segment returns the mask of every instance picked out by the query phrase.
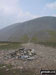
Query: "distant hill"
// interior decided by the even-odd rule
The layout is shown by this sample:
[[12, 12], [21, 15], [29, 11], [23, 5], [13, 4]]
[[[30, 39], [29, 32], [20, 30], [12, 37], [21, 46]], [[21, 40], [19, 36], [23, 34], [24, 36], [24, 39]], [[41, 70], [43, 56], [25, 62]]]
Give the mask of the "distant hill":
[[28, 21], [20, 23], [17, 23], [9, 26], [0, 30], [0, 41], [4, 41], [17, 42], [32, 42], [45, 41], [52, 41], [56, 42], [56, 17], [48, 16], [44, 16], [46, 17], [42, 17], [38, 18]]

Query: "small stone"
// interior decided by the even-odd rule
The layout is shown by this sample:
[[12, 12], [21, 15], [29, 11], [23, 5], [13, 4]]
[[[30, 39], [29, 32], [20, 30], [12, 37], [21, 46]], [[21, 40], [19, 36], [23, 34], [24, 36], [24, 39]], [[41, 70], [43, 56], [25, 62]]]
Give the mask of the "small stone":
[[9, 71], [9, 69], [6, 69], [6, 71]]
[[6, 68], [6, 66], [3, 66], [3, 68]]

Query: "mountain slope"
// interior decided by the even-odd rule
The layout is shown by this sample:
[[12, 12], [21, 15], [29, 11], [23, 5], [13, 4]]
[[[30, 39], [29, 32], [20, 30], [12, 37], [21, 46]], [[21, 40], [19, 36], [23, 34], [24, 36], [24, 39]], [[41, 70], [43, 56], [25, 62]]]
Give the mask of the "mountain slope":
[[17, 23], [9, 26], [1, 30], [0, 31], [0, 41], [7, 41], [20, 42], [26, 42], [33, 41], [31, 42], [40, 41], [56, 41], [55, 37], [56, 39], [56, 17], [53, 17], [49, 16], [51, 17], [45, 16], [47, 17], [42, 17], [38, 18], [28, 21], [21, 23]]

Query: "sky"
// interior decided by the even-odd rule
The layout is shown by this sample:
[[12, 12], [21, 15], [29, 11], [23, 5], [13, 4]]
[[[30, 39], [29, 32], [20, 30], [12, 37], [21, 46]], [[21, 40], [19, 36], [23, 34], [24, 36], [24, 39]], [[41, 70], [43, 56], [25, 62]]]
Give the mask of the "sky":
[[12, 24], [17, 23], [23, 22], [29, 20], [40, 17], [45, 16], [55, 16], [56, 18], [56, 0], [0, 0], [0, 29], [1, 29]]

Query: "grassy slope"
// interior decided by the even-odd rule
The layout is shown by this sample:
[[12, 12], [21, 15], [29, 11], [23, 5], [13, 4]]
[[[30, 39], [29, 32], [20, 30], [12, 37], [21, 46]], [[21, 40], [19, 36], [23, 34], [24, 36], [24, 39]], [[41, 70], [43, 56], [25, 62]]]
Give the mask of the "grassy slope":
[[22, 45], [19, 43], [15, 43], [14, 41], [14, 43], [2, 42], [0, 44], [0, 49], [16, 49], [20, 47]]
[[[22, 36], [22, 38], [20, 38], [21, 42], [24, 43], [30, 42], [35, 43], [44, 44], [42, 45], [49, 46], [56, 47], [56, 31], [48, 30], [44, 31], [45, 32], [49, 32], [47, 33], [51, 36], [50, 37], [48, 40], [43, 40], [39, 41], [41, 40], [37, 37], [39, 36], [34, 35], [33, 37], [29, 38], [28, 35], [24, 34], [26, 35]], [[21, 43], [13, 42], [15, 43], [11, 42], [12, 43], [6, 42], [0, 42], [0, 49], [15, 49], [21, 47]]]

